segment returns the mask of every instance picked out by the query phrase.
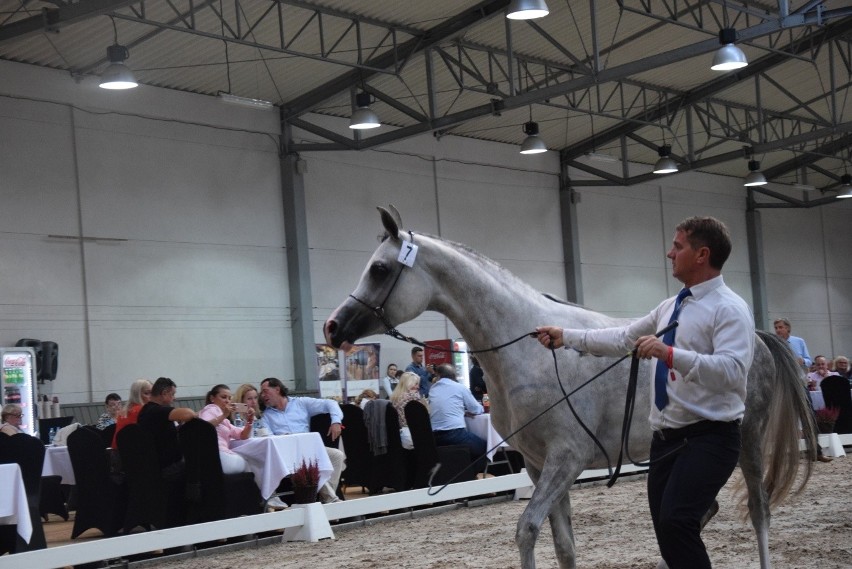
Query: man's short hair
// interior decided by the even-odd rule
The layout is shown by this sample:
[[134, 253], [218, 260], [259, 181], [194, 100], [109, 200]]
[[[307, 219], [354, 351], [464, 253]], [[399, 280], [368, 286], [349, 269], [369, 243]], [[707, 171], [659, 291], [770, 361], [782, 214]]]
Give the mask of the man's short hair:
[[436, 371], [439, 377], [442, 378], [456, 379], [456, 374], [455, 367], [451, 364], [443, 363], [438, 365]]
[[721, 270], [729, 256], [732, 249], [730, 234], [724, 223], [713, 217], [701, 217], [695, 216], [683, 220], [675, 229], [684, 232], [690, 245], [694, 249], [706, 246], [710, 251], [709, 264], [715, 269]]
[[423, 348], [418, 346], [416, 346], [411, 349], [411, 354], [413, 357], [415, 353], [422, 352], [423, 350]]
[[278, 378], [270, 377], [262, 380], [261, 382], [261, 386], [266, 383], [273, 388], [277, 388], [281, 396], [286, 397], [288, 396], [288, 388]]
[[791, 325], [790, 320], [784, 317], [779, 317], [781, 318], [776, 318], [773, 322], [773, 326], [778, 324], [779, 322], [785, 324], [788, 329], [792, 329]]
[[121, 396], [115, 393], [111, 393], [106, 396], [105, 401], [105, 405], [107, 405], [112, 401], [122, 401]]
[[152, 387], [151, 394], [152, 397], [157, 397], [161, 395], [171, 388], [176, 388], [175, 382], [169, 378], [165, 377], [159, 377], [154, 383]]

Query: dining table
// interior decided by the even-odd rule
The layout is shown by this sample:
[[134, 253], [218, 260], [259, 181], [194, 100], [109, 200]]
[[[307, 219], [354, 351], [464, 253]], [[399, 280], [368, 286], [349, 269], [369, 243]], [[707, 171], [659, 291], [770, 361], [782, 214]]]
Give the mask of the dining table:
[[502, 449], [510, 449], [511, 447], [508, 443], [503, 441], [503, 437], [496, 431], [492, 425], [491, 417], [490, 413], [483, 413], [478, 415], [466, 416], [465, 419], [468, 431], [478, 436], [486, 441], [487, 447], [487, 457], [489, 461], [493, 461], [496, 451]]
[[76, 482], [67, 446], [53, 446], [51, 445], [46, 447], [45, 459], [43, 465], [42, 476], [60, 475], [61, 479], [61, 484], [70, 485], [75, 485]]
[[26, 491], [20, 466], [16, 463], [0, 464], [0, 486], [3, 490], [0, 494], [0, 525], [17, 525], [17, 533], [25, 542], [29, 543], [32, 536], [32, 525]]
[[274, 494], [282, 479], [291, 475], [303, 462], [316, 461], [320, 472], [319, 487], [326, 483], [333, 472], [333, 468], [320, 435], [315, 432], [253, 437], [248, 439], [231, 441], [230, 448], [245, 459], [254, 476], [263, 498], [267, 499]]

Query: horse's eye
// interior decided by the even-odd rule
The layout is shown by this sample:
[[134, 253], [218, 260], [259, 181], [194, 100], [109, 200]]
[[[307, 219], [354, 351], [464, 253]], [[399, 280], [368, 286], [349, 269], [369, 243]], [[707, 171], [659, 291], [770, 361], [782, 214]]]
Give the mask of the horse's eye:
[[384, 278], [389, 273], [388, 268], [385, 264], [381, 263], [374, 263], [370, 268], [370, 273], [371, 277], [376, 278]]

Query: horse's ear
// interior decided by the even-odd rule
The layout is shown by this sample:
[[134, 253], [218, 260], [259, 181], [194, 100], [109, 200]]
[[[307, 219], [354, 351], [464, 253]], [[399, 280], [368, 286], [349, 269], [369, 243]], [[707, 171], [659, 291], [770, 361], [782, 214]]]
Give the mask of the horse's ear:
[[398, 238], [401, 224], [400, 217], [398, 212], [392, 205], [388, 207], [393, 211], [389, 211], [382, 207], [377, 207], [380, 213], [383, 226], [389, 235], [394, 238]]

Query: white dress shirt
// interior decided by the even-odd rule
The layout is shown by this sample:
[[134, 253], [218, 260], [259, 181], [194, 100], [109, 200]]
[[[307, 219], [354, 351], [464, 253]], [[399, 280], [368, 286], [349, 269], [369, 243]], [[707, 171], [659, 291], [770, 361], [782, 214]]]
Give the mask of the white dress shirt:
[[[674, 380], [667, 381], [668, 405], [659, 411], [654, 404], [654, 377], [656, 358], [647, 369], [650, 375], [650, 423], [653, 429], [678, 428], [703, 420], [731, 421], [743, 418], [745, 407], [747, 376], [754, 354], [755, 333], [753, 315], [745, 301], [724, 284], [722, 275], [691, 287], [692, 295], [683, 301], [674, 343], [673, 364]], [[564, 330], [563, 338], [566, 347], [606, 356], [620, 356], [633, 349], [637, 338], [653, 334], [667, 325], [674, 308], [675, 296], [664, 301], [650, 313], [625, 327], [593, 330]]]
[[483, 407], [473, 396], [469, 389], [452, 379], [442, 378], [431, 386], [429, 393], [429, 400], [430, 418], [433, 431], [440, 431], [460, 429], [466, 429], [465, 413], [476, 415], [483, 413]]

